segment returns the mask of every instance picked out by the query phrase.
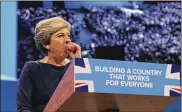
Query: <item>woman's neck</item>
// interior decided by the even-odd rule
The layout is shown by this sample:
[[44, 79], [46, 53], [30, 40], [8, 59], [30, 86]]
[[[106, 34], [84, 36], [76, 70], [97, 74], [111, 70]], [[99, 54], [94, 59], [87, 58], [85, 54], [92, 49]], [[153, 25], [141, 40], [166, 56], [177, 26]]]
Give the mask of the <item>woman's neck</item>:
[[57, 66], [65, 66], [68, 62], [69, 61], [65, 58], [60, 58], [48, 56], [45, 57], [45, 58], [41, 60], [41, 62], [51, 64]]

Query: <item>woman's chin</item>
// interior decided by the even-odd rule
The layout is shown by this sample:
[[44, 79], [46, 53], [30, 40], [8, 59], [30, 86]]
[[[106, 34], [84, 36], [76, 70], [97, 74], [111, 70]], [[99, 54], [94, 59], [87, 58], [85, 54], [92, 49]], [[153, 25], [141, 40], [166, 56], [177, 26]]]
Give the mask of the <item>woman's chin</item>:
[[67, 53], [65, 53], [64, 56], [66, 58], [70, 55]]

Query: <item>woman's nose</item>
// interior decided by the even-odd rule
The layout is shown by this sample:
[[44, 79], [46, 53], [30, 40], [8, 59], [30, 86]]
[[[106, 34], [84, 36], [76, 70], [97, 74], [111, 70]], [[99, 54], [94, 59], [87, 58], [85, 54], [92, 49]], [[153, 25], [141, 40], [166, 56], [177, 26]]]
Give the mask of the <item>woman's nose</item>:
[[65, 40], [65, 44], [66, 42], [67, 44], [71, 42], [71, 38], [70, 40], [69, 38]]
[[67, 44], [71, 43], [71, 41], [65, 41], [66, 45]]
[[67, 35], [66, 34], [65, 41], [66, 43], [70, 43], [71, 41], [70, 37]]

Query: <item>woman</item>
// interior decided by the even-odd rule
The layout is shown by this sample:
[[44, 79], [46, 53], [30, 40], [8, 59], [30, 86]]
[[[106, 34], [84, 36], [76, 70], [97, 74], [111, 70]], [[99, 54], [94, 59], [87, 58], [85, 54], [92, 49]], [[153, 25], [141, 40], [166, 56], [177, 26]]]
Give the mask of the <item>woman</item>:
[[26, 63], [25, 64], [23, 68], [20, 76], [18, 89], [17, 92], [17, 111], [20, 112], [43, 112], [43, 111], [47, 104], [53, 93], [63, 76], [70, 62], [67, 58], [69, 56], [72, 58], [81, 58], [81, 50], [80, 46], [70, 41], [70, 24], [66, 21], [59, 17], [55, 17], [53, 18], [47, 19], [40, 21], [37, 25], [35, 29], [35, 43], [37, 47], [45, 56], [45, 58], [41, 60], [28, 62]]

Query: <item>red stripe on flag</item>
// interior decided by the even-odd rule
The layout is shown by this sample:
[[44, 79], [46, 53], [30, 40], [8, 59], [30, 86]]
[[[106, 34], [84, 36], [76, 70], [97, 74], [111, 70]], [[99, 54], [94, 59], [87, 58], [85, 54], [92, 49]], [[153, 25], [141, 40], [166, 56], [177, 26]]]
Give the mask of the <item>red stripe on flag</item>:
[[75, 83], [75, 86], [82, 84], [86, 84], [84, 83]]
[[182, 89], [175, 88], [171, 88], [173, 89], [180, 92], [181, 90]]

